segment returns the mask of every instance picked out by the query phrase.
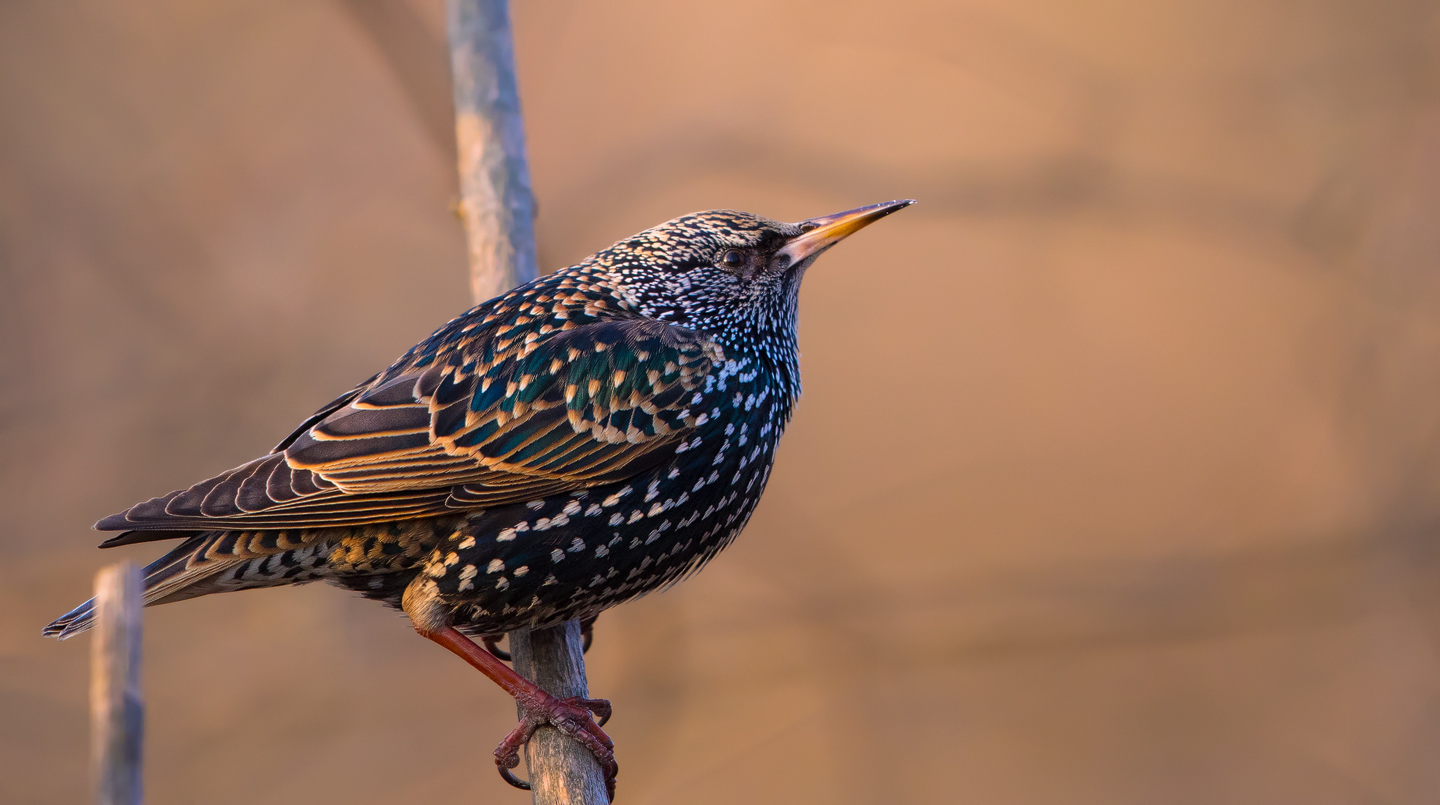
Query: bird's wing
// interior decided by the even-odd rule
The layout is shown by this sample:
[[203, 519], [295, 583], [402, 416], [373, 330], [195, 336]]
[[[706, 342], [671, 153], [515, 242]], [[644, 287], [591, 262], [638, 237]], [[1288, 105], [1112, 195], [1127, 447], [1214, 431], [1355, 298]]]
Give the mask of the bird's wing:
[[688, 432], [706, 420], [706, 378], [723, 355], [717, 344], [693, 332], [654, 321], [634, 319], [587, 324], [532, 339], [515, 338], [497, 345], [492, 337], [441, 353], [425, 365], [383, 374], [369, 386], [322, 409], [317, 422], [282, 443], [283, 449], [179, 492], [148, 501], [96, 524], [101, 530], [331, 527], [421, 517], [524, 501], [626, 478], [665, 460], [684, 448]]
[[350, 390], [323, 406], [301, 423], [283, 440], [270, 452], [277, 453], [284, 450], [316, 424], [357, 398], [381, 376], [377, 373]]

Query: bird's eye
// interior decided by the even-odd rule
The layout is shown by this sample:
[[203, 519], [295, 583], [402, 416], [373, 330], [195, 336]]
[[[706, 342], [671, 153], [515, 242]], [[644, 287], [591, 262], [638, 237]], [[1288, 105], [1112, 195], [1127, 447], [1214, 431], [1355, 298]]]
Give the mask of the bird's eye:
[[743, 267], [746, 263], [746, 259], [744, 255], [741, 251], [734, 249], [729, 249], [721, 257], [721, 264], [727, 268], [736, 269]]

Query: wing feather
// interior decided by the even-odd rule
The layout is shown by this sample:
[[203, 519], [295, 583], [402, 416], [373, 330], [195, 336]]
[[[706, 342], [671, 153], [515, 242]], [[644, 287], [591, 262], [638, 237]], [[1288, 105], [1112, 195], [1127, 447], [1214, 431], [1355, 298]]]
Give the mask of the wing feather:
[[518, 327], [495, 328], [437, 355], [427, 354], [390, 370], [321, 409], [273, 453], [185, 489], [140, 504], [96, 524], [102, 530], [152, 530], [342, 526], [437, 515], [528, 500], [624, 478], [669, 459], [709, 405], [692, 405], [713, 368], [725, 357], [717, 345], [693, 332], [648, 319], [607, 320], [521, 338]]

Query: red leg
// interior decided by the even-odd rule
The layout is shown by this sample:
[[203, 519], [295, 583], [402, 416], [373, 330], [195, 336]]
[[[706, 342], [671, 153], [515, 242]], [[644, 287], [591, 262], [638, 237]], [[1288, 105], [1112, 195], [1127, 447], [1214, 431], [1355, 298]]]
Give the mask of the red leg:
[[613, 742], [592, 718], [592, 714], [599, 716], [601, 725], [610, 717], [611, 707], [608, 701], [578, 697], [558, 699], [517, 673], [489, 651], [479, 646], [452, 626], [433, 632], [419, 631], [422, 635], [443, 646], [483, 673], [513, 696], [522, 711], [520, 723], [495, 749], [496, 762], [502, 776], [513, 785], [528, 789], [530, 785], [516, 779], [509, 771], [519, 764], [519, 749], [526, 744], [537, 727], [548, 724], [585, 746], [597, 759], [605, 773], [608, 793], [613, 801], [616, 774], [619, 770], [613, 755]]

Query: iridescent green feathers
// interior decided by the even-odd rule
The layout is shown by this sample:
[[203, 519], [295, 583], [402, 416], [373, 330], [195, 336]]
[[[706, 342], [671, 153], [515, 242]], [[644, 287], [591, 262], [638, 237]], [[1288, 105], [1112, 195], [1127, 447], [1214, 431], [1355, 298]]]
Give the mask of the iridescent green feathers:
[[620, 301], [596, 293], [582, 271], [550, 278], [475, 309], [447, 325], [383, 374], [324, 408], [270, 455], [181, 491], [148, 501], [98, 523], [100, 529], [281, 528], [345, 526], [435, 515], [538, 498], [633, 475], [672, 457], [705, 410], [696, 394], [724, 352], [713, 342], [686, 329], [628, 315]]

